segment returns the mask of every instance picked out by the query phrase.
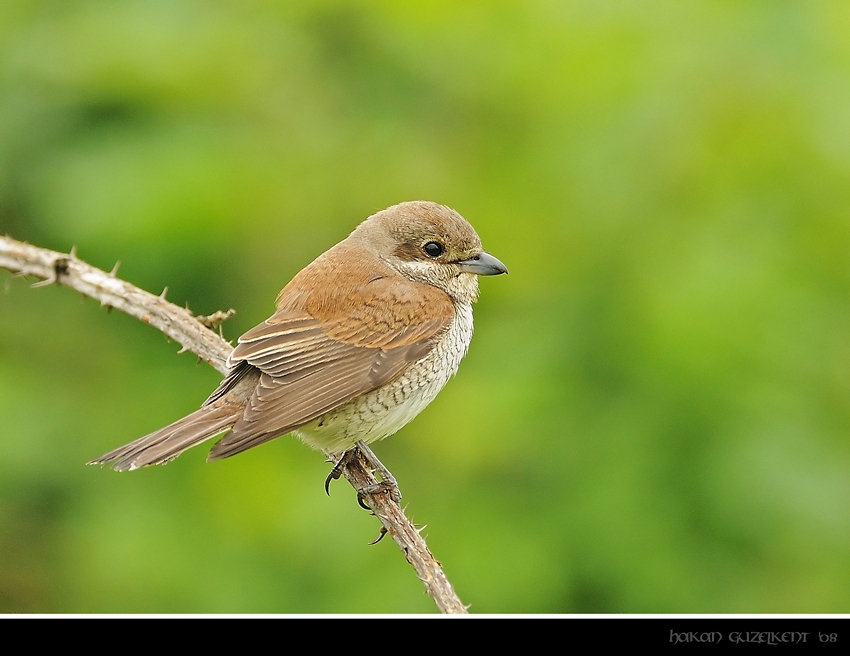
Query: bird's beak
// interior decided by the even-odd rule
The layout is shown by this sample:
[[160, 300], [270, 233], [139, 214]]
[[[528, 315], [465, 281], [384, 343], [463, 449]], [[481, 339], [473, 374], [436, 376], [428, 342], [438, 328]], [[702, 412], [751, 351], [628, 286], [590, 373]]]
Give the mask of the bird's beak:
[[455, 262], [461, 271], [478, 275], [488, 276], [492, 275], [507, 274], [508, 271], [504, 264], [495, 257], [483, 251], [482, 252], [468, 259]]

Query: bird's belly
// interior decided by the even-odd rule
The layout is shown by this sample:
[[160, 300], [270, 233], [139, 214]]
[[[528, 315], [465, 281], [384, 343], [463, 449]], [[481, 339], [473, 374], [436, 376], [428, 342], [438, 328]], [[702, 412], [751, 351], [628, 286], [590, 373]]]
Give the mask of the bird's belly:
[[428, 355], [413, 364], [398, 378], [391, 383], [354, 400], [318, 418], [293, 432], [312, 447], [337, 454], [352, 448], [360, 439], [367, 444], [384, 438], [395, 433], [417, 416], [434, 398], [456, 372], [460, 362], [466, 353], [472, 336], [472, 306], [457, 307], [457, 314], [449, 329]]

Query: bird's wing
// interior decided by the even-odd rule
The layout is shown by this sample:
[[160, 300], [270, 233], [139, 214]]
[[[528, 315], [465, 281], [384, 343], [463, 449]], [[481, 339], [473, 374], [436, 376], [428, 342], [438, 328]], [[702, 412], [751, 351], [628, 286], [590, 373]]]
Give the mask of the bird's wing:
[[298, 310], [279, 303], [280, 310], [266, 321], [243, 335], [229, 358], [233, 371], [206, 403], [212, 402], [228, 390], [228, 379], [238, 379], [246, 365], [260, 370], [259, 381], [241, 417], [210, 453], [210, 460], [231, 456], [291, 431], [334, 409], [395, 379], [411, 364], [426, 356], [434, 346], [435, 338], [447, 329], [454, 316], [454, 306], [448, 295], [434, 287], [405, 280], [376, 277], [358, 289], [340, 290], [346, 296], [329, 303], [326, 298], [312, 297], [298, 302]]

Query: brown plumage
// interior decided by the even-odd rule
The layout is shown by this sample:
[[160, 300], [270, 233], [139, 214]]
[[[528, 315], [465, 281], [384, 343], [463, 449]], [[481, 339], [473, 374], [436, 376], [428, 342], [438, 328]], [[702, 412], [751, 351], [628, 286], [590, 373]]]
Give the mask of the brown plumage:
[[231, 429], [211, 450], [209, 461], [231, 456], [292, 431], [312, 446], [336, 454], [352, 448], [359, 439], [367, 443], [391, 435], [422, 410], [455, 372], [468, 347], [472, 332], [471, 304], [477, 299], [477, 277], [507, 272], [503, 264], [483, 251], [475, 230], [455, 211], [431, 202], [417, 201], [393, 206], [368, 218], [348, 237], [301, 270], [278, 296], [275, 314], [243, 335], [228, 360], [229, 374], [198, 411], [89, 463], [115, 462], [116, 471], [167, 462], [192, 446]]

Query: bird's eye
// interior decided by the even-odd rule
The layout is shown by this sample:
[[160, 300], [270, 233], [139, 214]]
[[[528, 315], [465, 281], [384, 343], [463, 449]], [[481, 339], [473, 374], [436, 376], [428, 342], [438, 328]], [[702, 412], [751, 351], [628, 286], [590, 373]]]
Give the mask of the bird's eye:
[[441, 255], [444, 251], [444, 247], [439, 243], [434, 241], [431, 241], [426, 243], [423, 247], [424, 252], [430, 257], [435, 258]]

